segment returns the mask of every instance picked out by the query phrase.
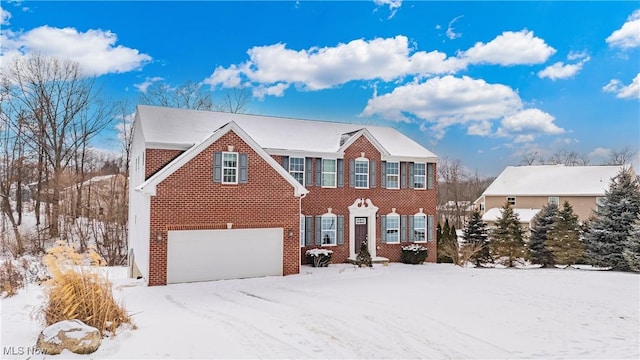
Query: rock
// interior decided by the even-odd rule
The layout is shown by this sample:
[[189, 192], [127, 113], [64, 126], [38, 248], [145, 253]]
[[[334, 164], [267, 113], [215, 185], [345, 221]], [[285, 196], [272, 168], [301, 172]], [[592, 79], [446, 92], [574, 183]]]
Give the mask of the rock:
[[89, 354], [95, 352], [101, 344], [101, 336], [99, 330], [86, 324], [81, 321], [77, 320], [66, 320], [50, 325], [41, 332], [36, 343], [36, 347], [40, 349], [45, 353], [51, 355], [55, 355], [59, 354], [65, 349], [77, 354]]

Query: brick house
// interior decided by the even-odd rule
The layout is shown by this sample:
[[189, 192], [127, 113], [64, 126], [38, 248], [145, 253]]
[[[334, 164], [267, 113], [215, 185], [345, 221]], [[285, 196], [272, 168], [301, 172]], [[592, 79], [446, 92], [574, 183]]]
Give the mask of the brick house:
[[436, 212], [436, 155], [394, 129], [386, 127], [145, 106], [138, 106], [135, 118], [130, 168], [129, 252], [130, 276], [142, 276], [149, 285], [275, 275], [298, 274], [307, 249], [324, 248], [332, 250], [334, 264], [355, 259], [363, 241], [376, 261], [400, 261], [401, 246], [417, 242], [430, 249], [427, 261], [436, 262], [434, 219]]
[[518, 214], [523, 227], [529, 230], [531, 220], [540, 211], [542, 207], [552, 202], [561, 207], [565, 200], [569, 202], [580, 221], [585, 221], [591, 216], [598, 205], [600, 198], [604, 197], [612, 178], [618, 174], [623, 166], [576, 166], [554, 165], [535, 165], [531, 166], [507, 166], [503, 171], [491, 184], [475, 202], [475, 206], [483, 215], [483, 220], [492, 226], [501, 214], [500, 208], [507, 202], [514, 208], [514, 212]]

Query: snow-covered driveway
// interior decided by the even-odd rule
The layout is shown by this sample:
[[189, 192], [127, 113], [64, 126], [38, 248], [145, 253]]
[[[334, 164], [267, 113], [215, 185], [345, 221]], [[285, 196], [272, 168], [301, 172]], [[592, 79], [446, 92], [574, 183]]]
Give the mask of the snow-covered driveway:
[[[124, 331], [115, 338], [105, 340], [94, 358], [439, 358], [640, 358], [639, 299], [640, 278], [637, 274], [553, 269], [476, 269], [430, 264], [419, 266], [392, 264], [371, 269], [357, 269], [348, 265], [334, 264], [327, 268], [303, 267], [301, 275], [174, 285], [148, 288], [130, 280], [116, 279], [116, 292], [133, 316], [138, 329]], [[18, 303], [27, 293], [3, 301], [3, 320], [7, 311], [25, 311]], [[9, 335], [3, 325], [3, 345], [35, 342], [36, 332], [31, 339]]]

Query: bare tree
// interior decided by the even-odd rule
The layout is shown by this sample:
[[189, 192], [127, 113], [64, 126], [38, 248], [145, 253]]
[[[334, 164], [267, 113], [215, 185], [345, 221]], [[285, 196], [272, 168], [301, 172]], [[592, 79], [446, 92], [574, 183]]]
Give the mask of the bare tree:
[[615, 150], [611, 152], [607, 161], [606, 165], [622, 165], [629, 164], [637, 153], [633, 151], [630, 147], [626, 146], [619, 150]]
[[546, 163], [554, 165], [557, 164], [563, 164], [569, 166], [582, 166], [589, 165], [590, 162], [587, 155], [579, 153], [575, 151], [571, 151], [563, 149], [558, 151], [550, 156]]
[[3, 75], [10, 85], [7, 105], [17, 113], [27, 113], [24, 134], [29, 145], [42, 156], [43, 163], [51, 174], [51, 183], [46, 186], [51, 189], [47, 194], [51, 209], [49, 228], [50, 236], [55, 237], [59, 235], [60, 206], [59, 202], [61, 189], [65, 184], [63, 180], [64, 172], [75, 159], [74, 155], [83, 144], [88, 142], [108, 124], [109, 118], [103, 104], [98, 101], [97, 93], [94, 87], [94, 79], [86, 77], [81, 73], [78, 63], [72, 61], [38, 55], [22, 58], [17, 58], [5, 68]]
[[235, 113], [242, 113], [251, 99], [251, 94], [248, 89], [240, 88], [233, 89], [226, 92], [222, 104], [215, 104], [211, 92], [206, 91], [202, 84], [195, 83], [191, 81], [188, 81], [176, 87], [172, 87], [165, 83], [156, 82], [149, 86], [140, 96], [140, 103], [148, 105], [211, 111], [217, 111]]

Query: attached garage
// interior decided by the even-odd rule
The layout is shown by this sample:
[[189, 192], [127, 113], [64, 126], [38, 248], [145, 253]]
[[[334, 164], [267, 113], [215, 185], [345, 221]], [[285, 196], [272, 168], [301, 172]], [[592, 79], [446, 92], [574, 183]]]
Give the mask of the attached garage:
[[258, 229], [193, 230], [168, 231], [167, 266], [167, 283], [177, 283], [203, 281], [271, 276], [283, 276], [283, 228], [262, 228]]

